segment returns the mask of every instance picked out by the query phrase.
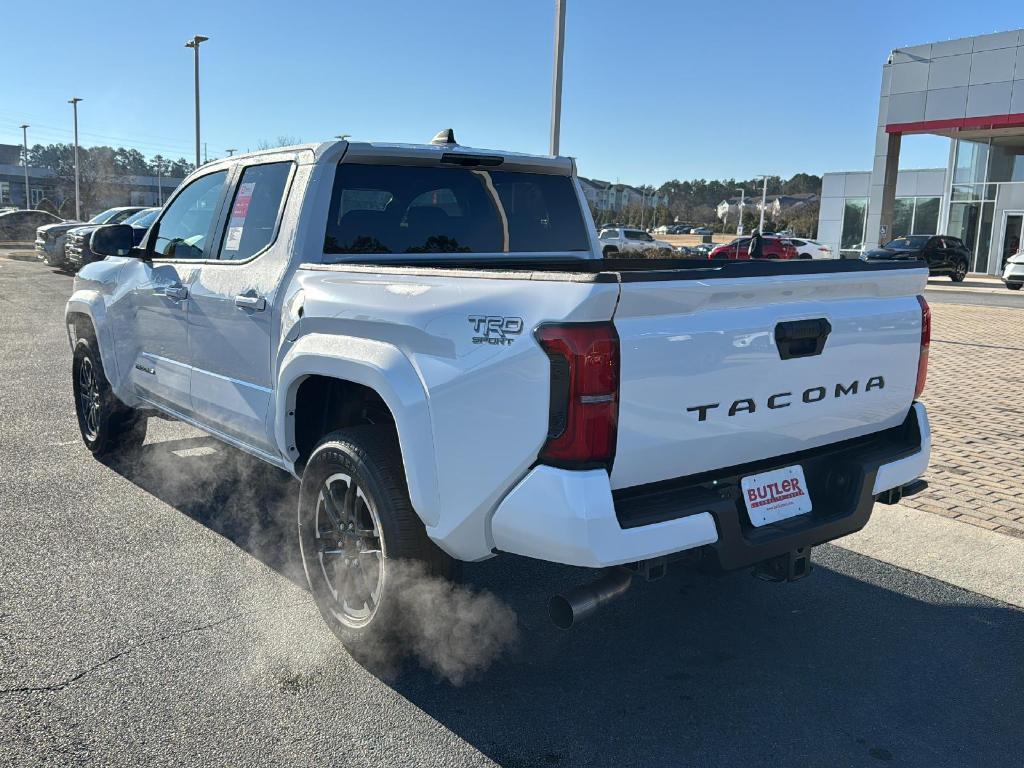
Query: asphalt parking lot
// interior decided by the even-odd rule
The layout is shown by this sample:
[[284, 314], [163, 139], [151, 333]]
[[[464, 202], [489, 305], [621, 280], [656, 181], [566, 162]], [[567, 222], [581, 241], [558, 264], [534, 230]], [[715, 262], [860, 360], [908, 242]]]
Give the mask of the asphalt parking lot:
[[482, 673], [458, 687], [415, 665], [381, 679], [354, 662], [321, 623], [295, 558], [294, 485], [285, 477], [181, 425], [153, 420], [142, 460], [128, 467], [94, 462], [79, 440], [70, 390], [70, 355], [61, 317], [72, 279], [36, 263], [0, 256], [0, 524], [0, 765], [279, 765], [300, 766], [469, 765], [946, 766], [1019, 764], [1024, 750], [1024, 611], [830, 545], [818, 548], [815, 574], [800, 583], [773, 586], [742, 574], [714, 577], [682, 572], [637, 588], [598, 617], [566, 634], [549, 625], [546, 598], [587, 573], [508, 556], [466, 568], [466, 582], [495, 594], [518, 615], [518, 642]]

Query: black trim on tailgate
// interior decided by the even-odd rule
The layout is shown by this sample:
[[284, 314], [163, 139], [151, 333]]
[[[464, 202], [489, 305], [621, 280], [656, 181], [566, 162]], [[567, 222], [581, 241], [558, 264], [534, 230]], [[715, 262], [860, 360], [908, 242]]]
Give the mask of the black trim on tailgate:
[[[719, 540], [705, 549], [707, 553], [724, 571], [744, 567], [806, 546], [813, 546], [859, 530], [868, 522], [874, 503], [873, 489], [878, 467], [912, 454], [920, 449], [921, 439], [916, 410], [912, 408], [900, 426], [870, 435], [783, 456], [691, 476], [613, 491], [613, 496], [617, 517], [622, 528], [626, 529], [708, 512], [715, 518]], [[756, 528], [751, 524], [741, 495], [740, 482], [744, 476], [800, 463], [803, 468], [813, 508], [810, 513]]]

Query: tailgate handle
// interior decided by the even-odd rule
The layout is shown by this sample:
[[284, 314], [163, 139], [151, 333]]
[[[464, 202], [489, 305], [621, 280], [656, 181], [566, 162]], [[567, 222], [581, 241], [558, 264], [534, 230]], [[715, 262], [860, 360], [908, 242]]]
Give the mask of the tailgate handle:
[[824, 318], [815, 319], [781, 322], [776, 325], [775, 332], [775, 340], [781, 359], [788, 359], [815, 356], [821, 353], [832, 328], [828, 320]]

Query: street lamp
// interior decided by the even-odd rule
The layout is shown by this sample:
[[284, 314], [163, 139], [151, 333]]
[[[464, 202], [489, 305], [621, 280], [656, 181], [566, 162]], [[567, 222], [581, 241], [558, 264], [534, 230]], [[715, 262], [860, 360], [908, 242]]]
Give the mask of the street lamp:
[[565, 4], [566, 0], [556, 0], [555, 36], [553, 76], [552, 105], [550, 140], [550, 154], [554, 156], [559, 154], [560, 136], [560, 120], [562, 93], [562, 81], [564, 50]]
[[75, 219], [81, 222], [80, 190], [79, 147], [77, 109], [77, 105], [82, 99], [78, 97], [74, 97], [67, 102], [73, 106], [74, 124], [74, 169], [75, 191]]
[[199, 71], [199, 50], [200, 44], [208, 40], [208, 37], [200, 35], [195, 35], [191, 40], [185, 43], [185, 47], [194, 49], [194, 73], [195, 95], [195, 156], [196, 160], [195, 165], [197, 169], [200, 165], [200, 94]]
[[163, 159], [161, 155], [157, 155], [154, 161], [157, 173], [158, 189], [158, 204], [161, 208], [163, 204], [162, 197], [162, 179]]
[[30, 189], [29, 184], [28, 161], [27, 128], [31, 126], [27, 124], [23, 124], [19, 127], [23, 130], [23, 154], [24, 172], [25, 188], [26, 192], [25, 205], [26, 210], [30, 209]]
[[344, 134], [336, 135], [335, 138], [345, 141], [346, 140], [350, 137], [350, 134], [345, 133], [347, 134]]
[[229, 149], [225, 149], [225, 150], [228, 154], [229, 157], [232, 157], [233, 155], [237, 150], [236, 148], [227, 148]]
[[761, 175], [754, 178], [759, 178], [763, 179], [762, 197], [760, 215], [760, 219], [758, 231], [759, 233], [763, 234], [765, 215], [767, 182], [768, 175]]
[[735, 190], [741, 192], [741, 197], [738, 209], [739, 219], [738, 217], [737, 232], [737, 237], [743, 236], [743, 211], [745, 204], [745, 188], [738, 188]]

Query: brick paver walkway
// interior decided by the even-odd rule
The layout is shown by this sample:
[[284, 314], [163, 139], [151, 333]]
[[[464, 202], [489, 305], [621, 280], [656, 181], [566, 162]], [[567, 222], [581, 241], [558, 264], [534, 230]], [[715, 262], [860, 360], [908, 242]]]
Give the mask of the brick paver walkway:
[[928, 407], [933, 433], [933, 449], [927, 490], [902, 502], [909, 506], [1024, 539], [1024, 411], [1020, 400], [1024, 386], [1024, 310], [932, 303], [933, 331], [928, 381], [923, 400]]

